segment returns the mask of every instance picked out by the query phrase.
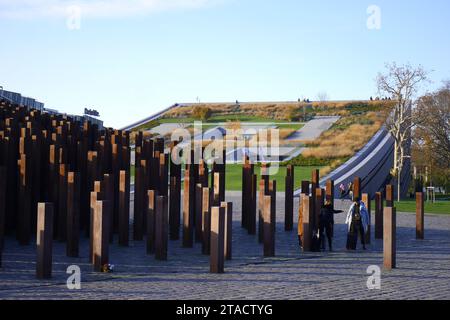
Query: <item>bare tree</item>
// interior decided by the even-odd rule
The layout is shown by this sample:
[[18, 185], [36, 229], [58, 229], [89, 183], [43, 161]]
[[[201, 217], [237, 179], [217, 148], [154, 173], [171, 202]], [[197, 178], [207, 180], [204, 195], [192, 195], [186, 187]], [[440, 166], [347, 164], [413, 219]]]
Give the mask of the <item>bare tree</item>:
[[387, 64], [386, 65], [386, 74], [379, 73], [376, 80], [378, 89], [380, 95], [386, 95], [396, 101], [392, 116], [388, 118], [387, 127], [395, 142], [394, 157], [394, 166], [392, 172], [397, 181], [397, 191], [398, 201], [400, 201], [401, 195], [401, 177], [405, 162], [405, 159], [410, 158], [409, 141], [412, 128], [417, 124], [417, 118], [413, 117], [412, 108], [413, 101], [422, 83], [428, 80], [428, 72], [424, 70], [422, 66], [414, 67], [408, 64], [399, 66], [395, 63]]
[[435, 92], [426, 95], [420, 98], [417, 105], [417, 114], [423, 120], [418, 124], [418, 128], [416, 136], [422, 142], [427, 144], [436, 163], [439, 163], [442, 168], [450, 168], [450, 83], [445, 83], [444, 87]]
[[319, 102], [325, 102], [329, 100], [329, 94], [328, 96], [327, 92], [323, 91], [317, 94], [317, 98]]

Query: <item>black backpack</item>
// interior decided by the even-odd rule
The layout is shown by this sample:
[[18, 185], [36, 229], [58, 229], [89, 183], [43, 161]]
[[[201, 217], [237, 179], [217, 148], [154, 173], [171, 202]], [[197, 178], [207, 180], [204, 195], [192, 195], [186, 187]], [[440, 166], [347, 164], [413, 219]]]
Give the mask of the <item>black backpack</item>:
[[361, 221], [361, 217], [360, 206], [359, 204], [357, 205], [355, 205], [354, 210], [353, 217], [354, 221]]

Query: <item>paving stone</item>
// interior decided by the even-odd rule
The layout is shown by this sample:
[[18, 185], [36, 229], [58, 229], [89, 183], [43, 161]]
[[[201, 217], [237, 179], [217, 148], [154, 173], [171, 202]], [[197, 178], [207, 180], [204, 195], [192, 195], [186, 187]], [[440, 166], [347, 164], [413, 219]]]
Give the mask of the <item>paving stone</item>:
[[[425, 240], [416, 240], [415, 228], [416, 218], [414, 214], [397, 213], [397, 269], [381, 273], [381, 290], [368, 290], [366, 285], [368, 277], [367, 267], [371, 265], [383, 266], [382, 240], [373, 240], [367, 251], [345, 252], [346, 230], [344, 213], [336, 216], [334, 247], [336, 252], [302, 253], [299, 249], [296, 231], [284, 232], [284, 193], [277, 194], [276, 257], [264, 258], [257, 236], [248, 235], [247, 231], [241, 228], [241, 194], [231, 192], [226, 199], [233, 202], [233, 260], [225, 262], [225, 274], [209, 274], [209, 257], [201, 254], [201, 244], [195, 244], [194, 248], [184, 249], [180, 241], [169, 241], [168, 261], [158, 261], [152, 256], [146, 255], [145, 241], [130, 241], [130, 247], [119, 247], [116, 239], [110, 247], [110, 263], [115, 264], [115, 272], [107, 274], [95, 273], [88, 261], [88, 239], [80, 237], [80, 258], [66, 258], [65, 243], [54, 242], [53, 251], [53, 278], [49, 280], [36, 280], [35, 275], [36, 245], [19, 246], [13, 238], [6, 238], [3, 266], [0, 270], [0, 299], [129, 299], [133, 300], [148, 299], [181, 299], [206, 300], [210, 299], [227, 300], [234, 299], [281, 300], [317, 299], [326, 300], [357, 299], [405, 299], [450, 300], [450, 215], [425, 215]], [[71, 265], [78, 265], [82, 270], [81, 278], [81, 290], [68, 290], [66, 284], [67, 279], [66, 268]], [[338, 201], [335, 207], [346, 209], [350, 204]], [[298, 212], [298, 198], [295, 198], [294, 212]]]

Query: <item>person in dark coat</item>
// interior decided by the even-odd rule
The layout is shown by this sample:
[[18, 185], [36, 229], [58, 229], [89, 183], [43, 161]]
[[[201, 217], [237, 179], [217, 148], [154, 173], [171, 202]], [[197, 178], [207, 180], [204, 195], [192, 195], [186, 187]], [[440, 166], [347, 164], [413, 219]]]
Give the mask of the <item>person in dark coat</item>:
[[333, 206], [331, 202], [327, 200], [325, 204], [321, 209], [319, 219], [319, 228], [320, 236], [319, 236], [321, 243], [321, 248], [324, 252], [325, 248], [325, 233], [328, 240], [329, 250], [332, 251], [332, 241], [334, 230], [334, 215], [344, 212], [341, 210], [334, 210]]
[[364, 203], [356, 196], [355, 199], [347, 214], [346, 223], [348, 225], [347, 248], [349, 250], [355, 250], [357, 242], [358, 236], [360, 237], [362, 245], [364, 250], [366, 250], [365, 243], [365, 234], [367, 233], [370, 221], [370, 217], [368, 213], [367, 209]]

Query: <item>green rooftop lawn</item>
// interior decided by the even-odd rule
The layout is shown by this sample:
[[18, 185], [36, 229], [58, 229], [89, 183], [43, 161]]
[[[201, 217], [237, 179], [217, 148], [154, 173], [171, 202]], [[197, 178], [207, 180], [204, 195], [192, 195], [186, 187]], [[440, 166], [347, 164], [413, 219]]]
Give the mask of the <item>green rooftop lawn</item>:
[[[229, 164], [226, 168], [226, 187], [227, 191], [242, 191], [242, 164]], [[425, 212], [429, 214], [450, 214], [450, 201], [438, 199], [435, 203], [431, 203], [425, 202]], [[295, 167], [295, 189], [301, 188], [301, 180], [311, 180], [311, 172], [315, 169], [319, 169], [322, 167]], [[415, 213], [416, 207], [415, 199], [409, 199], [399, 202], [395, 202], [395, 207], [397, 208], [397, 212], [402, 212]], [[277, 191], [280, 192], [285, 191], [285, 185], [286, 167], [280, 167], [278, 173], [271, 178], [271, 180], [277, 180]], [[258, 176], [258, 181], [260, 177], [260, 168], [255, 166], [255, 172]], [[133, 165], [131, 168], [131, 175], [133, 178], [135, 169]], [[374, 211], [375, 203], [373, 200], [371, 204], [372, 211]]]
[[[266, 123], [272, 123], [276, 124], [281, 123], [280, 128], [294, 128], [299, 129], [304, 125], [297, 123], [288, 124], [288, 121], [278, 120], [267, 118], [261, 117], [242, 114], [233, 114], [231, 115], [222, 115], [214, 116], [203, 122], [206, 125], [212, 125], [223, 122], [228, 122], [232, 121], [239, 122]], [[193, 124], [194, 122], [200, 120], [189, 117], [184, 118], [162, 118], [142, 125], [134, 130], [147, 130], [160, 124], [173, 123]]]
[[[232, 191], [242, 191], [242, 164], [231, 164], [227, 165], [226, 172], [226, 186], [227, 190]], [[311, 174], [314, 169], [320, 169], [320, 167], [295, 167], [295, 172], [294, 176], [295, 180], [295, 189], [300, 188], [302, 180], [311, 180]], [[277, 180], [277, 191], [280, 192], [285, 191], [285, 187], [286, 167], [280, 167], [278, 173], [270, 178], [272, 180]], [[260, 168], [255, 166], [255, 172], [258, 176], [258, 181], [260, 178]]]
[[[450, 214], [450, 201], [436, 201], [436, 203], [431, 203], [425, 202], [425, 213], [432, 214]], [[414, 199], [409, 199], [407, 200], [403, 200], [400, 202], [395, 202], [395, 205], [397, 212], [401, 212], [416, 213], [416, 203]], [[375, 206], [374, 200], [372, 203], [372, 211], [374, 210]]]
[[[227, 191], [242, 191], [242, 164], [230, 164], [226, 166], [226, 187]], [[311, 174], [314, 169], [319, 169], [322, 167], [295, 167], [295, 189], [301, 188], [301, 181], [311, 179]], [[280, 167], [278, 173], [275, 175], [270, 177], [270, 180], [277, 180], [277, 191], [281, 192], [285, 191], [285, 185], [286, 167]], [[260, 168], [255, 166], [255, 172], [258, 176], [258, 181], [260, 178]], [[132, 177], [134, 177], [135, 168], [133, 165], [130, 172]]]

